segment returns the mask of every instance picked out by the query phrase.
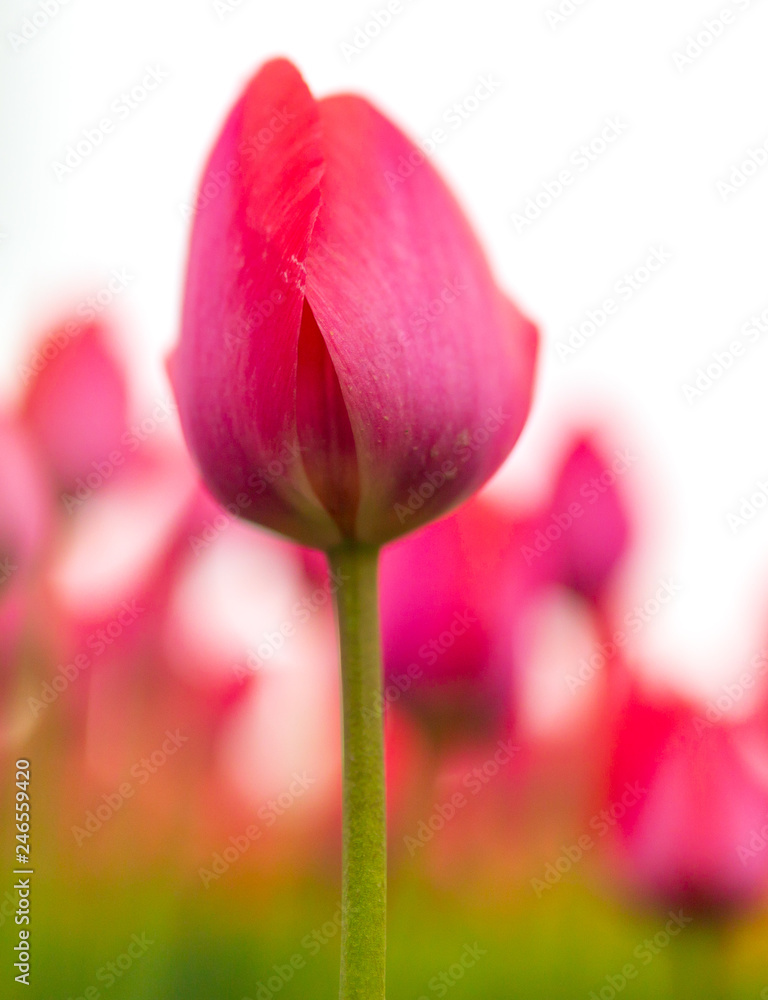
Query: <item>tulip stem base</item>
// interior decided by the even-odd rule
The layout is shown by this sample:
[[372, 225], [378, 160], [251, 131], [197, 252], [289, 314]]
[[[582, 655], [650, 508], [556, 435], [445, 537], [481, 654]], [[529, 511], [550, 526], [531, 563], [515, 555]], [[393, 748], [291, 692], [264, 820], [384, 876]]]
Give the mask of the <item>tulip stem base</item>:
[[377, 579], [379, 548], [349, 543], [329, 551], [328, 556], [333, 576], [339, 583], [336, 598], [340, 643], [343, 711], [343, 866], [340, 1000], [384, 1000], [386, 928], [386, 817], [384, 759], [382, 679]]

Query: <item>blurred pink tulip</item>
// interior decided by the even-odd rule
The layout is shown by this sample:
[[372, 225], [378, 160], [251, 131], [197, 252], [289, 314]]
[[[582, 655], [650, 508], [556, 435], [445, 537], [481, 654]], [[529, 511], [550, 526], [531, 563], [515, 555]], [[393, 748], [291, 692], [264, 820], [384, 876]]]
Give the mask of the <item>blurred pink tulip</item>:
[[127, 427], [128, 403], [126, 379], [120, 366], [111, 353], [106, 328], [99, 322], [81, 322], [72, 320], [51, 332], [30, 360], [26, 393], [22, 403], [22, 418], [36, 441], [50, 469], [57, 488], [63, 492], [77, 489], [78, 481], [98, 474], [100, 463], [111, 462], [110, 453], [120, 450], [121, 438]]
[[[70, 782], [61, 815], [69, 826], [98, 798], [98, 789], [112, 789], [129, 764], [162, 742], [167, 729], [183, 734], [183, 750], [152, 784], [152, 796], [144, 796], [144, 816], [150, 816], [144, 847], [150, 850], [179, 823], [179, 808], [202, 820], [189, 834], [193, 840], [207, 822], [209, 808], [220, 818], [231, 815], [234, 795], [224, 787], [217, 758], [224, 733], [255, 680], [236, 676], [231, 663], [219, 660], [209, 649], [194, 649], [201, 637], [187, 634], [195, 623], [181, 610], [190, 573], [200, 566], [200, 545], [208, 552], [233, 528], [227, 521], [210, 533], [211, 518], [222, 514], [200, 483], [183, 447], [158, 439], [137, 454], [120, 479], [108, 483], [75, 515], [49, 572], [53, 655], [48, 657], [49, 673], [36, 688], [29, 708], [43, 721], [54, 713], [69, 725]], [[207, 614], [211, 618], [212, 593], [209, 585]], [[200, 607], [195, 607], [198, 627], [210, 622], [201, 621]], [[176, 790], [184, 787], [183, 802]], [[131, 848], [140, 850], [139, 837]]]
[[349, 94], [316, 100], [290, 62], [277, 60], [267, 63], [248, 84], [215, 144], [196, 200], [180, 342], [170, 364], [186, 439], [211, 490], [236, 513], [316, 548], [330, 548], [345, 538], [379, 545], [435, 518], [470, 496], [497, 470], [520, 434], [530, 405], [537, 332], [497, 287], [481, 249], [456, 202], [424, 155], [367, 101]]
[[512, 579], [520, 580], [519, 550], [513, 544], [515, 523], [511, 515], [482, 497], [471, 500], [456, 513], [383, 550], [380, 578], [383, 647], [386, 679], [385, 698], [390, 704], [401, 701], [441, 730], [496, 727], [512, 719], [515, 666], [513, 639], [525, 598], [524, 586], [512, 595]]
[[538, 517], [529, 542], [529, 562], [541, 562], [541, 570], [555, 581], [569, 587], [591, 600], [597, 600], [602, 595], [630, 542], [630, 527], [627, 509], [618, 482], [634, 461], [631, 454], [616, 452], [609, 462], [602, 454], [593, 435], [582, 435], [573, 442], [558, 475], [549, 505]]
[[768, 886], [768, 850], [753, 850], [768, 815], [768, 786], [767, 782], [768, 746], [757, 747], [744, 726], [707, 722], [704, 709], [672, 698], [654, 700], [634, 692], [618, 715], [609, 774], [605, 824], [614, 834], [615, 859], [621, 880], [642, 898], [666, 906], [679, 906], [716, 916], [755, 901]]

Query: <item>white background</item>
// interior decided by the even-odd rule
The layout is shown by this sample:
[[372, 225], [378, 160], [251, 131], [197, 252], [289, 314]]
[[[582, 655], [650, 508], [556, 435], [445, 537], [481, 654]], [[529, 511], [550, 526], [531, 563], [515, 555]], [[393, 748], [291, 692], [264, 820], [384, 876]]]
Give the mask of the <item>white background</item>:
[[[190, 200], [209, 145], [240, 87], [265, 58], [282, 53], [296, 61], [316, 95], [350, 89], [367, 95], [418, 140], [442, 125], [449, 137], [433, 154], [474, 221], [502, 282], [541, 325], [544, 340], [535, 414], [502, 481], [523, 497], [542, 490], [566, 420], [594, 418], [607, 423], [607, 448], [631, 446], [639, 457], [627, 479], [642, 529], [640, 549], [620, 597], [628, 605], [648, 597], [668, 574], [683, 591], [643, 632], [638, 650], [652, 669], [720, 683], [740, 670], [768, 636], [768, 507], [735, 532], [725, 519], [768, 478], [768, 334], [750, 344], [740, 330], [750, 317], [768, 308], [768, 166], [754, 172], [742, 189], [725, 198], [716, 184], [768, 138], [768, 1], [713, 3], [696, 0], [565, 0], [558, 20], [556, 0], [518, 2], [402, 0], [388, 25], [364, 47], [351, 48], [358, 30], [384, 2], [153, 0], [43, 0], [55, 14], [22, 46], [15, 37], [40, 3], [4, 0], [0, 17], [1, 261], [0, 385], [12, 398], [19, 390], [18, 364], [42, 325], [104, 286], [113, 268], [126, 268], [134, 278], [115, 301], [121, 332], [149, 392], [164, 396], [162, 360], [176, 335], [187, 226], [180, 207]], [[566, 362], [556, 347], [654, 247], [663, 247], [673, 258]], [[169, 77], [70, 174], [58, 179], [53, 166], [153, 66]], [[682, 386], [736, 338], [746, 344], [744, 357], [693, 403], [685, 399]], [[513, 223], [513, 215], [565, 168], [574, 182], [521, 234]], [[623, 134], [583, 172], [570, 159], [575, 150], [598, 135], [609, 116], [623, 122]], [[489, 75], [501, 84], [457, 129], [446, 125], [444, 114]], [[733, 14], [718, 38], [687, 66], [673, 56], [725, 9]]]

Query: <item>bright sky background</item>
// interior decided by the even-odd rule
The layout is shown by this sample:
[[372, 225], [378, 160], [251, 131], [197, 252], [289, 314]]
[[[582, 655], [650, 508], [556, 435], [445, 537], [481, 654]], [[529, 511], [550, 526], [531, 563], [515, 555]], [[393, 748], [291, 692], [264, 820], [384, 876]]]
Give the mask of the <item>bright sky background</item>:
[[[0, 263], [4, 276], [0, 312], [0, 384], [6, 393], [18, 392], [18, 362], [41, 325], [107, 286], [114, 271], [129, 275], [114, 301], [125, 342], [149, 372], [155, 399], [167, 396], [161, 360], [176, 337], [187, 227], [180, 207], [191, 198], [209, 144], [244, 81], [266, 57], [281, 53], [294, 59], [317, 95], [344, 89], [365, 93], [418, 140], [441, 126], [446, 136], [433, 155], [474, 221], [502, 282], [542, 327], [544, 342], [536, 410], [503, 482], [524, 496], [540, 490], [563, 421], [575, 416], [605, 419], [607, 448], [631, 447], [639, 455], [627, 483], [643, 497], [644, 544], [621, 597], [630, 609], [671, 576], [683, 590], [640, 636], [641, 647], [655, 671], [669, 666], [692, 678], [728, 679], [768, 637], [768, 244], [768, 2], [679, 0], [529, 0], [525, 3], [445, 0], [268, 3], [264, 0], [4, 0], [0, 14]], [[57, 178], [55, 164], [107, 115], [114, 127], [71, 173]], [[691, 402], [683, 389], [736, 340], [743, 351], [722, 376]], [[567, 359], [557, 347], [607, 298], [614, 300], [613, 314]], [[546, 183], [556, 196], [522, 233], [515, 220], [531, 197], [546, 202]], [[734, 530], [726, 518], [766, 483], [753, 519]], [[151, 70], [156, 88], [129, 111], [120, 96], [140, 84]], [[364, 46], [355, 44], [374, 12], [390, 10], [389, 22]], [[739, 164], [745, 168], [741, 190], [717, 189]], [[625, 282], [654, 253], [657, 270]], [[744, 324], [764, 312], [763, 331]], [[468, 100], [484, 79], [483, 100]], [[459, 101], [466, 117], [450, 111]]]

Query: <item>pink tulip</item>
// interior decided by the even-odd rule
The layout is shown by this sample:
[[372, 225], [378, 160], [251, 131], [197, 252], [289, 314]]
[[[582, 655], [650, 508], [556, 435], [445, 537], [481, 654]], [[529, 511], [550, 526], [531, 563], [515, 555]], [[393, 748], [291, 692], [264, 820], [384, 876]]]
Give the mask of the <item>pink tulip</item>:
[[454, 514], [387, 548], [382, 555], [380, 577], [380, 599], [387, 702], [406, 704], [439, 730], [497, 726], [511, 717], [514, 677], [513, 639], [522, 602], [508, 599], [510, 579], [519, 571], [512, 542], [514, 523], [510, 516], [487, 500], [475, 498]]
[[98, 322], [81, 323], [73, 320], [51, 332], [33, 356], [26, 393], [22, 406], [23, 419], [37, 443], [52, 472], [57, 487], [63, 491], [73, 489], [78, 479], [96, 474], [100, 463], [109, 462], [109, 455], [120, 448], [120, 439], [127, 426], [127, 387], [123, 370], [111, 353], [105, 328]]
[[470, 496], [497, 470], [519, 435], [529, 408], [537, 343], [536, 330], [499, 289], [466, 219], [433, 167], [404, 135], [363, 99], [345, 94], [316, 101], [292, 64], [276, 59], [257, 72], [232, 110], [210, 156], [195, 206], [180, 342], [170, 365], [187, 442], [215, 496], [242, 516], [317, 548], [330, 548], [344, 539], [379, 545], [435, 518]]
[[626, 473], [632, 460], [616, 452], [608, 462], [592, 435], [583, 435], [574, 440], [558, 475], [549, 506], [539, 514], [531, 542], [532, 561], [541, 561], [543, 570], [555, 581], [571, 588], [591, 600], [597, 600], [604, 592], [630, 541], [630, 528], [627, 510], [619, 483], [620, 477]]
[[666, 906], [683, 906], [693, 910], [721, 913], [754, 901], [768, 885], [768, 851], [752, 849], [768, 815], [767, 746], [754, 743], [746, 726], [707, 722], [704, 709], [677, 700], [654, 701], [634, 693], [619, 716], [609, 777], [607, 808], [610, 828], [615, 835], [616, 859], [622, 880], [642, 897]]

